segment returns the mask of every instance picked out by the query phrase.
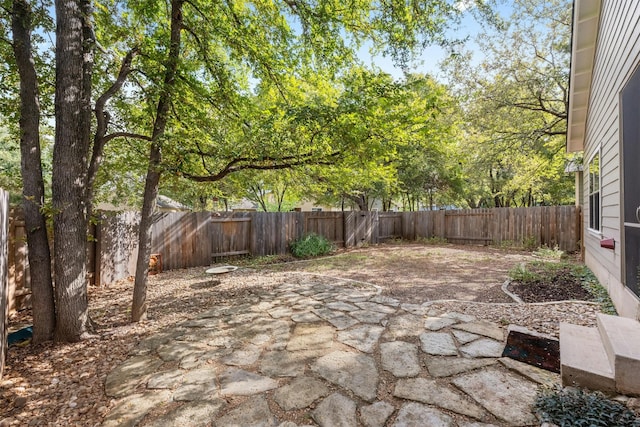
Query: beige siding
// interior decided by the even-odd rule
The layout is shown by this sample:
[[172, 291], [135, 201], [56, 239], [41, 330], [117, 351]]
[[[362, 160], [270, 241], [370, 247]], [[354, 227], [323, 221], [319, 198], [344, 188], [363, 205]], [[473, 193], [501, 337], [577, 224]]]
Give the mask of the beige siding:
[[[585, 201], [584, 218], [586, 261], [602, 282], [609, 290], [622, 314], [637, 318], [637, 308], [632, 309], [622, 300], [629, 295], [621, 289], [622, 256], [620, 243], [622, 239], [621, 230], [621, 194], [619, 94], [627, 81], [640, 62], [640, 2], [621, 0], [603, 0], [602, 5], [593, 72], [592, 89], [589, 101], [584, 157], [586, 162], [596, 150], [601, 149], [601, 180], [602, 212], [601, 233], [588, 230], [589, 213], [588, 198], [588, 173], [584, 174], [585, 183], [584, 188]], [[599, 240], [603, 238], [614, 238], [617, 244], [615, 251], [600, 248]]]

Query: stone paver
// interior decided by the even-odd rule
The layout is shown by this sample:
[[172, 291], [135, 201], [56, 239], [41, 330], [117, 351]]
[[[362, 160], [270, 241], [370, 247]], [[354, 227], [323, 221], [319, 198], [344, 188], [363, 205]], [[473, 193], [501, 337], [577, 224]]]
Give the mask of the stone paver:
[[[302, 277], [294, 283], [284, 283], [267, 292], [260, 292], [211, 309], [141, 341], [130, 357], [106, 376], [104, 393], [118, 400], [104, 419], [103, 426], [247, 426], [299, 427], [316, 423], [321, 426], [432, 426], [483, 427], [528, 425], [537, 423], [530, 410], [539, 384], [559, 384], [558, 375], [501, 356], [505, 335], [502, 327], [462, 313], [438, 312], [428, 304], [411, 304], [378, 294], [378, 290], [347, 281]], [[284, 410], [288, 421], [276, 417]]]

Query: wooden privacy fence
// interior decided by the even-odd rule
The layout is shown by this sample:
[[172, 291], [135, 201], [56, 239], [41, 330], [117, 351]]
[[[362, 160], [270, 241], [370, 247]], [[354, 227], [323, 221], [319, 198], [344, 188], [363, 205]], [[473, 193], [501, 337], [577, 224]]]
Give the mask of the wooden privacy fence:
[[[195, 213], [179, 212], [157, 214], [152, 231], [152, 253], [160, 254], [164, 270], [168, 270], [209, 265], [219, 257], [249, 254], [255, 256], [284, 254], [288, 252], [290, 242], [312, 232], [322, 235], [339, 247], [350, 247], [366, 244], [375, 244], [391, 239], [415, 240], [437, 238], [458, 244], [499, 244], [558, 247], [567, 252], [577, 251], [581, 235], [580, 208], [573, 206], [515, 208], [406, 212], [291, 212], [281, 213], [247, 212], [225, 213], [199, 212]], [[139, 219], [137, 213], [126, 212], [116, 215], [104, 216], [97, 229], [96, 264], [96, 284], [109, 283], [134, 274], [137, 251], [137, 230]]]
[[7, 336], [8, 306], [9, 298], [8, 291], [9, 287], [8, 274], [8, 253], [9, 237], [8, 233], [9, 199], [8, 193], [0, 188], [0, 380], [2, 377], [5, 364], [5, 360], [7, 348]]

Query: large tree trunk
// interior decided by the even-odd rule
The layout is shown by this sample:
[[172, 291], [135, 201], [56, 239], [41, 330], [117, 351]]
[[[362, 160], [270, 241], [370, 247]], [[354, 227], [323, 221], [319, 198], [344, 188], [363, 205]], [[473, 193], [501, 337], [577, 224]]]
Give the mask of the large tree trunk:
[[39, 125], [40, 119], [39, 91], [36, 71], [32, 54], [31, 29], [32, 12], [27, 0], [14, 0], [12, 10], [13, 49], [20, 78], [20, 125], [21, 170], [23, 181], [23, 207], [27, 232], [28, 256], [30, 268], [30, 278], [32, 293], [33, 319], [33, 343], [37, 344], [52, 339], [55, 325], [55, 310], [52, 281], [50, 248], [47, 235], [46, 220], [41, 210], [44, 200], [44, 185], [41, 162]]
[[86, 266], [87, 230], [88, 224], [86, 198], [87, 172], [91, 129], [91, 85], [93, 36], [90, 22], [92, 11], [88, 0], [59, 0], [55, 2], [56, 18], [56, 81], [55, 114], [56, 124], [53, 160], [52, 193], [54, 216], [54, 261], [56, 308], [55, 340], [73, 342], [79, 340], [92, 329], [88, 313]]
[[132, 307], [132, 321], [136, 322], [146, 318], [147, 310], [146, 295], [147, 291], [148, 265], [151, 252], [151, 230], [161, 174], [160, 170], [162, 158], [162, 146], [161, 139], [164, 134], [168, 120], [172, 93], [175, 83], [181, 46], [181, 32], [183, 23], [182, 10], [183, 0], [171, 0], [171, 30], [169, 52], [167, 59], [163, 87], [159, 97], [151, 144], [149, 163], [145, 185], [144, 195], [139, 234], [139, 248], [136, 269]]

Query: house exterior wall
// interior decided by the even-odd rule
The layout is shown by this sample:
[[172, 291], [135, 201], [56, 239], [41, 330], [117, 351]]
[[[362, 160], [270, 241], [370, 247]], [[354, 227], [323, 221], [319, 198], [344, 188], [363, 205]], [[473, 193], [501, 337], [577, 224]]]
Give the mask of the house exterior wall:
[[[624, 262], [621, 243], [623, 238], [621, 214], [622, 187], [620, 162], [620, 94], [625, 84], [640, 63], [640, 1], [628, 1], [602, 0], [599, 29], [594, 61], [591, 91], [589, 100], [584, 147], [584, 157], [585, 171], [583, 175], [584, 227], [585, 262], [598, 278], [601, 284], [606, 287], [620, 315], [635, 318], [640, 318], [640, 300], [622, 284], [622, 266]], [[589, 180], [588, 162], [598, 150], [600, 151], [601, 201], [602, 214], [600, 232], [589, 230]], [[600, 248], [600, 240], [605, 238], [614, 238], [616, 243], [615, 250]]]

